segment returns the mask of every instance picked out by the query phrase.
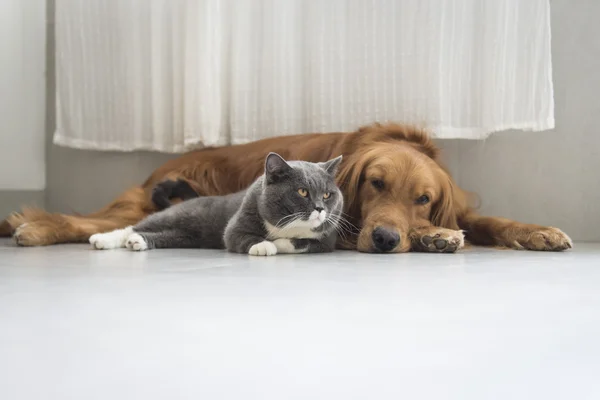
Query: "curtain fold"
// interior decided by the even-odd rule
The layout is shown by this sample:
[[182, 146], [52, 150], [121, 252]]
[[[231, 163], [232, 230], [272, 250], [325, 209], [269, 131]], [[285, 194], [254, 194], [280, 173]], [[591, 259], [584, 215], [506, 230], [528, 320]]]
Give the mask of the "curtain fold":
[[54, 143], [78, 148], [127, 151], [137, 149], [178, 152], [201, 146], [241, 143], [277, 135], [311, 132], [347, 131], [372, 122], [395, 121], [413, 123], [430, 128], [436, 137], [477, 139], [505, 129], [540, 130], [554, 128], [550, 38], [550, 13], [548, 0], [502, 0], [486, 2], [475, 0], [148, 0], [56, 0], [57, 99], [57, 128]]

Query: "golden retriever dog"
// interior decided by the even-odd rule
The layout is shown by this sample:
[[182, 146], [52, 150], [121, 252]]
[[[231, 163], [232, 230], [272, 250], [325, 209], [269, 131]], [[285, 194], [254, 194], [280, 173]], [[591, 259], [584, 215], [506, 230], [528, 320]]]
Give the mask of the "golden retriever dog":
[[26, 208], [4, 220], [1, 230], [5, 234], [12, 234], [20, 246], [36, 246], [72, 242], [86, 242], [91, 235], [135, 224], [148, 215], [170, 204], [194, 196], [224, 195], [246, 188], [263, 172], [264, 160], [268, 152], [276, 152], [285, 158], [321, 162], [343, 154], [343, 161], [338, 174], [338, 181], [346, 199], [346, 232], [340, 238], [338, 247], [376, 253], [397, 253], [415, 251], [453, 253], [464, 246], [464, 239], [475, 245], [499, 246], [518, 249], [560, 251], [573, 247], [570, 238], [557, 228], [526, 224], [501, 218], [479, 216], [469, 204], [467, 193], [458, 187], [439, 161], [439, 151], [425, 131], [409, 126], [394, 124], [374, 124], [349, 133], [309, 134], [270, 138], [247, 144], [203, 149], [185, 154], [168, 162], [156, 170], [143, 185], [131, 188], [103, 209], [85, 216], [53, 214], [40, 210]]

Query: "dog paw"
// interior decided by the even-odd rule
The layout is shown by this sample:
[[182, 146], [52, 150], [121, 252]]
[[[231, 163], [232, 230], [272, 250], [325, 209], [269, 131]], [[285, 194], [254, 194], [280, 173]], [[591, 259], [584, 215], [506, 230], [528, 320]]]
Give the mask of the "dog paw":
[[132, 233], [134, 234], [129, 235], [126, 241], [125, 246], [129, 249], [133, 251], [143, 251], [148, 249], [148, 247], [147, 243], [141, 235], [136, 233]]
[[264, 241], [251, 246], [248, 252], [249, 255], [258, 256], [271, 256], [277, 254], [277, 247], [273, 242], [269, 241]]
[[17, 227], [12, 236], [16, 244], [22, 246], [26, 246], [26, 244], [22, 243], [26, 240], [25, 237], [24, 232], [26, 231], [28, 223], [23, 223], [23, 224]]
[[442, 228], [433, 228], [427, 232], [413, 239], [413, 249], [417, 251], [437, 253], [453, 253], [464, 247], [464, 235], [462, 231], [458, 231]]
[[552, 227], [543, 227], [529, 230], [523, 230], [516, 233], [514, 237], [506, 241], [506, 245], [511, 248], [522, 250], [551, 251], [563, 251], [573, 247], [573, 243], [569, 236], [559, 229]]
[[61, 242], [76, 241], [69, 237], [69, 224], [62, 215], [56, 214], [50, 214], [42, 210], [31, 208], [24, 208], [21, 213], [13, 213], [5, 221], [9, 226], [12, 231], [13, 240], [20, 246], [45, 246]]

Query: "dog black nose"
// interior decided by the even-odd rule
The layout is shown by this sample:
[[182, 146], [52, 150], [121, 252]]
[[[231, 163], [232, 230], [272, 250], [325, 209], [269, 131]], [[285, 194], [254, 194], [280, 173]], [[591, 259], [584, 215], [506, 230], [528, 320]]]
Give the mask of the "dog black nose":
[[372, 234], [372, 240], [374, 245], [377, 250], [384, 252], [390, 251], [396, 247], [400, 242], [400, 235], [396, 231], [381, 227], [377, 227]]
[[322, 207], [315, 207], [315, 210], [319, 212], [319, 213], [325, 209]]

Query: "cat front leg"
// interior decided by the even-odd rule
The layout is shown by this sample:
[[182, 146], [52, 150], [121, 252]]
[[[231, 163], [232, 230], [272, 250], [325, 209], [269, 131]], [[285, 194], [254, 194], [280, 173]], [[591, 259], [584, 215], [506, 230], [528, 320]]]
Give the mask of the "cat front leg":
[[277, 239], [273, 242], [276, 246], [279, 253], [319, 253], [332, 252], [335, 247], [335, 239], [326, 238], [322, 240], [312, 239]]
[[183, 231], [172, 229], [158, 232], [151, 232], [134, 230], [132, 234], [127, 239], [124, 246], [133, 251], [142, 251], [160, 248], [204, 248], [200, 236]]
[[298, 247], [294, 244], [293, 239], [281, 238], [273, 241], [278, 253], [285, 254], [292, 254], [308, 252], [308, 245]]
[[277, 248], [273, 242], [265, 239], [265, 238], [257, 235], [243, 234], [235, 229], [226, 231], [224, 238], [225, 244], [228, 251], [237, 253], [253, 255], [254, 256], [271, 256], [277, 254]]

